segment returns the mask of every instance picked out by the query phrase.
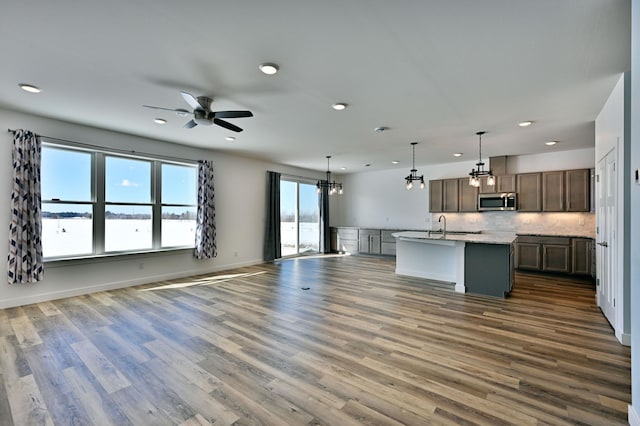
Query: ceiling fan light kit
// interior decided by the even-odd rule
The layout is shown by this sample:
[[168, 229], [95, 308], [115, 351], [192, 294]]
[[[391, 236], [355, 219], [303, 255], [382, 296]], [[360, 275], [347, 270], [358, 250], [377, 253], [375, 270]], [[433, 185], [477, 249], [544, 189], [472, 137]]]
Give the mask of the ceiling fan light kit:
[[484, 163], [482, 160], [482, 155], [481, 151], [482, 143], [482, 135], [486, 133], [485, 131], [480, 131], [475, 133], [479, 138], [479, 160], [476, 164], [477, 168], [472, 168], [472, 170], [469, 174], [470, 176], [469, 181], [469, 185], [476, 187], [480, 187], [480, 178], [487, 175], [487, 182], [486, 182], [488, 186], [495, 186], [495, 178], [492, 174], [492, 170], [484, 170]]
[[221, 119], [250, 117], [254, 116], [251, 111], [211, 111], [212, 98], [204, 96], [195, 97], [187, 92], [181, 91], [180, 93], [187, 104], [192, 108], [193, 112], [183, 109], [174, 109], [147, 105], [143, 105], [143, 107], [162, 110], [173, 111], [179, 116], [185, 116], [189, 114], [193, 114], [193, 119], [186, 123], [183, 127], [190, 129], [198, 125], [209, 126], [214, 124], [235, 132], [241, 132], [243, 129], [233, 124]]

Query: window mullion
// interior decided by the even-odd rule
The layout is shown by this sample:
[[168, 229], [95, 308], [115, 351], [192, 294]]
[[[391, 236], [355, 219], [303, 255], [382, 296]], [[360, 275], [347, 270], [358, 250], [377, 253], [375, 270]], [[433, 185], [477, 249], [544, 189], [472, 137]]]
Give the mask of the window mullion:
[[162, 230], [161, 224], [162, 220], [162, 202], [161, 198], [162, 190], [161, 161], [154, 161], [152, 169], [152, 178], [151, 176], [152, 190], [151, 199], [153, 204], [152, 211], [152, 244], [154, 249], [158, 249], [161, 248], [162, 234], [161, 236]]
[[94, 217], [93, 232], [94, 254], [103, 254], [105, 251], [104, 236], [105, 238], [105, 167], [104, 154], [100, 153], [95, 153], [93, 157], [94, 168], [92, 189], [93, 211]]

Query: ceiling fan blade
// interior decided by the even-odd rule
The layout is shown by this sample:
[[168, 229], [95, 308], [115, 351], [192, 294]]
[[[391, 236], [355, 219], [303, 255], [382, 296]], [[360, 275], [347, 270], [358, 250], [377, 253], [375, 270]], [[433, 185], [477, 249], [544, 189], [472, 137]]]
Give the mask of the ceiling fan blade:
[[182, 91], [180, 92], [184, 100], [195, 110], [202, 110], [203, 108], [195, 97], [187, 92]]
[[192, 128], [198, 125], [197, 124], [194, 120], [193, 120], [188, 121], [190, 122], [185, 123], [184, 128]]
[[183, 110], [168, 108], [161, 107], [146, 105], [141, 105], [144, 107], [152, 109], [163, 110], [175, 112], [180, 112], [185, 110]]
[[241, 132], [243, 129], [228, 122], [214, 117], [213, 122], [216, 124], [229, 130], [237, 132]]
[[233, 118], [252, 117], [253, 115], [251, 111], [217, 111], [213, 112], [213, 117], [216, 118]]

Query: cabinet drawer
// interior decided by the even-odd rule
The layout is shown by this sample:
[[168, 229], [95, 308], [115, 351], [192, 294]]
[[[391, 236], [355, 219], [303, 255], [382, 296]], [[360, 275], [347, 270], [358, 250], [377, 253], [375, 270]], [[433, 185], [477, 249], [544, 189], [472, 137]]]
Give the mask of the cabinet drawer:
[[389, 242], [382, 242], [381, 245], [381, 254], [386, 255], [391, 255], [395, 256], [396, 254], [396, 244], [394, 241], [393, 243]]
[[537, 244], [558, 245], [562, 245], [571, 246], [571, 237], [562, 237], [540, 236], [518, 236], [517, 243]]
[[340, 252], [351, 253], [358, 253], [358, 240], [340, 240], [339, 242], [339, 246], [338, 248]]
[[353, 240], [357, 240], [358, 238], [358, 229], [354, 228], [338, 228], [338, 235], [340, 239]]
[[375, 235], [380, 236], [380, 230], [378, 229], [359, 229], [359, 237], [365, 237], [371, 235]]
[[382, 230], [382, 242], [394, 243], [396, 242], [394, 237], [391, 235], [394, 233], [399, 232], [401, 231], [393, 230]]

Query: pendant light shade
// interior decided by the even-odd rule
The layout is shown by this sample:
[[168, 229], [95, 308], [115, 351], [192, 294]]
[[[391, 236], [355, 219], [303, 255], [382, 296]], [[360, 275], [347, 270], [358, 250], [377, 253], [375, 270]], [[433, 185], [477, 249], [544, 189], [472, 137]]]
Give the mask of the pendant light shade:
[[413, 181], [420, 181], [420, 189], [425, 189], [425, 184], [423, 175], [417, 176], [417, 170], [415, 167], [415, 146], [419, 142], [411, 142], [412, 147], [413, 151], [413, 157], [412, 168], [409, 175], [405, 177], [406, 185], [406, 189], [409, 190], [413, 188]]
[[475, 133], [479, 138], [479, 160], [476, 164], [477, 168], [473, 168], [469, 174], [470, 176], [469, 181], [469, 185], [476, 187], [480, 187], [480, 178], [487, 175], [487, 182], [486, 182], [488, 186], [495, 186], [495, 178], [492, 174], [491, 170], [485, 170], [484, 167], [485, 164], [482, 160], [482, 135], [486, 133], [485, 131], [480, 131]]
[[343, 193], [343, 188], [342, 183], [337, 182], [331, 180], [331, 174], [329, 166], [329, 163], [331, 156], [326, 156], [327, 162], [326, 181], [318, 180], [316, 185], [317, 187], [317, 192], [320, 193], [323, 188], [327, 188], [329, 195], [337, 194], [342, 195]]

